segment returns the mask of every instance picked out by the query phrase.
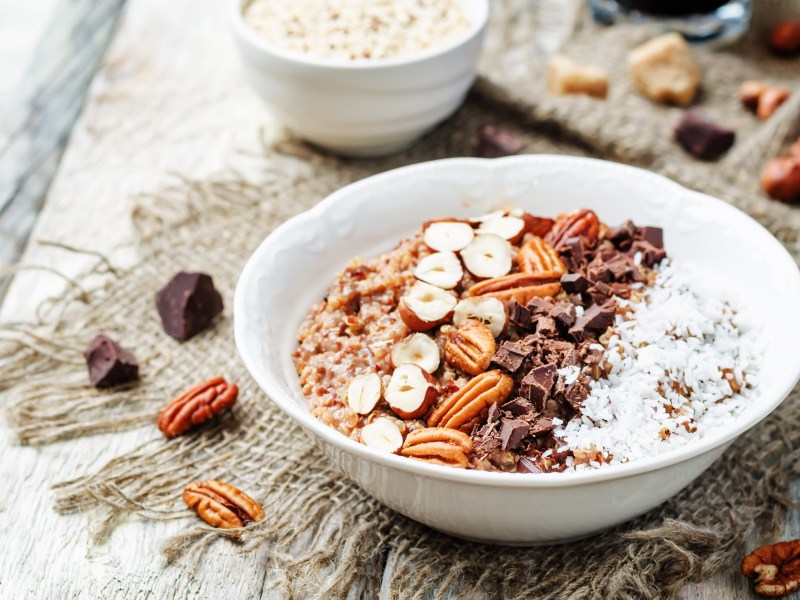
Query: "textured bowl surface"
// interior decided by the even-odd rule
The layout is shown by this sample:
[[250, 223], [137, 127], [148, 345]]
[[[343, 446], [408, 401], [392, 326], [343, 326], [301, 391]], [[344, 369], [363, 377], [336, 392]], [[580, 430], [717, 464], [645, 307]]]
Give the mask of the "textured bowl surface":
[[[246, 367], [269, 398], [306, 431], [311, 439], [361, 487], [393, 509], [440, 530], [470, 539], [509, 544], [547, 543], [577, 538], [616, 525], [662, 503], [696, 478], [742, 433], [764, 418], [788, 395], [800, 376], [800, 311], [800, 273], [793, 259], [767, 231], [743, 213], [720, 200], [684, 188], [664, 178], [635, 168], [591, 159], [542, 155], [491, 160], [451, 159], [410, 166], [365, 179], [337, 191], [313, 209], [284, 223], [260, 245], [245, 267], [237, 286], [234, 311], [236, 342]], [[536, 214], [551, 215], [586, 206], [611, 225], [628, 220], [663, 227], [669, 255], [700, 267], [710, 283], [721, 287], [762, 320], [765, 344], [759, 390], [751, 406], [727, 428], [674, 450], [636, 462], [589, 471], [542, 475], [525, 475], [458, 470], [428, 464], [374, 451], [345, 437], [313, 418], [306, 407], [291, 358], [298, 326], [310, 306], [319, 301], [335, 275], [355, 256], [372, 257], [388, 250], [430, 218], [473, 216], [510, 203]]]
[[467, 30], [446, 43], [406, 57], [372, 60], [366, 59], [352, 61], [314, 57], [268, 43], [249, 27], [242, 16], [242, 8], [248, 0], [229, 0], [232, 30], [242, 59], [245, 76], [253, 88], [281, 121], [301, 137], [318, 145], [343, 154], [358, 156], [387, 154], [408, 146], [455, 111], [461, 104], [475, 78], [489, 11], [489, 0], [458, 0], [472, 23]]

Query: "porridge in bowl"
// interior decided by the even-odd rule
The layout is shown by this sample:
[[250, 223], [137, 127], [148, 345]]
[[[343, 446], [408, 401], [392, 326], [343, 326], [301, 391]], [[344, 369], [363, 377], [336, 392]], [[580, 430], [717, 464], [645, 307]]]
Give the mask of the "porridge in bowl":
[[303, 391], [313, 415], [346, 436], [376, 449], [451, 467], [507, 472], [534, 473], [599, 468], [652, 456], [694, 440], [732, 421], [748, 406], [758, 379], [754, 328], [747, 325], [737, 307], [706, 286], [690, 267], [667, 257], [661, 229], [628, 222], [611, 229], [592, 211], [582, 210], [549, 219], [510, 208], [467, 220], [445, 219], [424, 223], [416, 234], [382, 256], [368, 260], [356, 259], [336, 277], [323, 301], [312, 308], [300, 329], [294, 358]]

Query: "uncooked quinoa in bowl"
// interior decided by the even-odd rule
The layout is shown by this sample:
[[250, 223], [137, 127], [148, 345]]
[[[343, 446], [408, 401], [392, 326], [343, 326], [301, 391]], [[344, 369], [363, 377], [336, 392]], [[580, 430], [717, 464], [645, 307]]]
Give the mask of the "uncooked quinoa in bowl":
[[669, 257], [661, 228], [630, 222], [607, 225], [592, 210], [580, 209], [552, 219], [509, 208], [472, 218], [430, 220], [392, 250], [370, 260], [354, 259], [334, 280], [323, 300], [313, 307], [300, 327], [294, 360], [303, 393], [314, 417], [352, 439], [378, 450], [447, 467], [532, 474], [601, 468], [655, 456], [726, 427], [750, 405], [758, 382], [758, 328], [744, 318], [741, 306], [707, 283], [692, 266]]

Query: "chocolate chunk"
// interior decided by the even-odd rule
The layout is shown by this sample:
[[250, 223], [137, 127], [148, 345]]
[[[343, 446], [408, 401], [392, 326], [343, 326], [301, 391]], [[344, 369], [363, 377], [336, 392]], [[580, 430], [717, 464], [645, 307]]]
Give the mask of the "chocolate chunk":
[[555, 337], [558, 333], [555, 320], [548, 316], [539, 316], [536, 321], [536, 332], [544, 337]]
[[589, 298], [591, 302], [598, 304], [604, 304], [612, 294], [612, 289], [608, 284], [598, 281], [591, 286], [585, 295]]
[[574, 341], [578, 342], [582, 342], [585, 338], [585, 332], [587, 321], [587, 319], [583, 316], [577, 318], [575, 324], [568, 330], [568, 334]]
[[613, 279], [613, 274], [607, 263], [604, 262], [600, 259], [595, 259], [587, 266], [587, 276], [591, 281], [596, 283], [600, 282], [605, 283], [610, 283]]
[[624, 254], [618, 253], [611, 259], [605, 263], [614, 280], [619, 281], [629, 280], [633, 277], [636, 267], [631, 257]]
[[649, 226], [638, 228], [640, 238], [657, 248], [664, 248], [663, 237], [663, 232], [662, 228]]
[[534, 368], [525, 375], [520, 384], [520, 394], [535, 403], [536, 406], [542, 406], [554, 384], [557, 374], [557, 367], [550, 363]]
[[540, 436], [549, 432], [556, 428], [555, 426], [550, 418], [544, 417], [538, 417], [534, 422], [529, 425], [528, 435], [533, 436]]
[[505, 129], [492, 124], [484, 124], [478, 128], [478, 143], [476, 155], [483, 158], [497, 158], [519, 154], [524, 148], [524, 142], [511, 132]]
[[569, 273], [561, 276], [561, 284], [564, 291], [571, 294], [576, 293], [581, 293], [587, 291], [591, 284], [589, 280], [580, 273]]
[[607, 235], [607, 239], [611, 241], [614, 245], [621, 250], [628, 250], [637, 232], [637, 228], [632, 221], [629, 220], [621, 226], [613, 230]]
[[560, 303], [555, 305], [548, 314], [552, 318], [560, 325], [567, 328], [571, 327], [574, 323], [576, 319], [576, 314], [574, 305], [566, 303]]
[[491, 361], [495, 364], [513, 373], [519, 370], [526, 357], [530, 355], [533, 350], [533, 348], [521, 342], [504, 341], [497, 350]]
[[716, 160], [731, 148], [735, 139], [735, 132], [712, 121], [697, 110], [690, 110], [685, 112], [675, 127], [675, 136], [677, 140], [690, 154], [705, 160]]
[[183, 341], [187, 340], [209, 327], [215, 317], [223, 311], [222, 297], [216, 289], [210, 276], [202, 273], [194, 273], [180, 272], [163, 288], [156, 294], [156, 303], [165, 332], [174, 338]]
[[487, 421], [488, 424], [492, 424], [501, 418], [501, 411], [498, 407], [496, 403], [490, 405], [488, 412]]
[[647, 267], [651, 267], [658, 263], [666, 257], [666, 251], [662, 248], [658, 248], [646, 241], [642, 240], [634, 241], [629, 253], [633, 258], [637, 253], [641, 253], [641, 263]]
[[553, 304], [541, 298], [535, 297], [529, 301], [526, 307], [534, 316], [544, 316], [548, 314], [552, 308]]
[[559, 362], [559, 366], [563, 368], [567, 366], [577, 366], [581, 364], [580, 352], [573, 348], [568, 350], [561, 355]]
[[571, 342], [563, 340], [549, 340], [543, 345], [542, 352], [545, 363], [550, 363], [557, 364], [561, 362], [561, 359], [564, 354], [574, 349], [574, 345]]
[[584, 250], [582, 241], [580, 237], [576, 236], [568, 239], [563, 242], [559, 248], [559, 252], [562, 259], [571, 272], [579, 271], [585, 266], [586, 262]]
[[514, 301], [509, 304], [509, 318], [511, 322], [523, 329], [530, 329], [532, 326], [532, 322], [533, 316], [531, 310], [521, 305]]
[[[614, 283], [610, 285], [612, 295], [617, 296], [624, 298], [630, 298], [632, 290], [629, 284], [625, 283]], [[638, 275], [634, 277], [634, 281], [641, 280], [638, 276], [639, 271], [634, 272]]]
[[587, 343], [580, 348], [580, 358], [582, 363], [588, 367], [592, 367], [598, 365], [602, 360], [603, 356], [603, 352], [602, 348], [592, 347], [594, 345]]
[[89, 374], [89, 378], [92, 385], [98, 388], [113, 387], [139, 380], [139, 365], [134, 355], [129, 351], [104, 334], [98, 334], [92, 341], [84, 352]]
[[502, 410], [516, 417], [523, 416], [531, 413], [535, 410], [532, 404], [524, 398], [520, 397], [515, 397], [515, 398], [507, 402], [501, 406]]
[[597, 330], [605, 330], [614, 322], [614, 318], [616, 311], [616, 304], [612, 301], [600, 305], [595, 304], [586, 309], [582, 318], [586, 321], [585, 327]]
[[589, 376], [584, 372], [580, 372], [576, 380], [565, 389], [565, 396], [567, 401], [574, 409], [579, 409], [582, 404], [589, 394], [591, 390]]
[[529, 427], [526, 421], [518, 419], [507, 419], [503, 418], [501, 424], [500, 438], [501, 440], [501, 448], [504, 450], [508, 449], [513, 450], [517, 448], [527, 434]]

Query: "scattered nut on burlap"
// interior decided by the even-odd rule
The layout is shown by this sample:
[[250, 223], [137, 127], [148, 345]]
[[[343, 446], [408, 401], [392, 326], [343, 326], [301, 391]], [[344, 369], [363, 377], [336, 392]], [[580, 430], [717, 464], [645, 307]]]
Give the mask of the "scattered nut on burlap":
[[[797, 65], [773, 58], [750, 40], [722, 53], [696, 52], [705, 76], [700, 104], [711, 117], [737, 130], [737, 145], [716, 165], [698, 163], [670, 140], [679, 109], [654, 104], [634, 92], [623, 58], [648, 35], [640, 29], [594, 30], [584, 21], [569, 46], [570, 56], [609, 70], [613, 81], [607, 101], [581, 97], [552, 98], [544, 94], [544, 63], [534, 48], [529, 0], [510, 0], [496, 5], [480, 82], [462, 110], [413, 149], [391, 158], [353, 161], [322, 155], [293, 140], [264, 150], [259, 177], [231, 171], [201, 182], [181, 179], [138, 201], [134, 216], [140, 235], [140, 264], [122, 273], [99, 258], [95, 273], [105, 273], [108, 283], [88, 293], [75, 288], [41, 308], [41, 324], [0, 328], [3, 361], [0, 373], [8, 419], [22, 444], [44, 444], [57, 439], [134, 426], [153, 427], [153, 440], [83, 477], [55, 485], [57, 511], [91, 511], [97, 540], [106, 537], [121, 516], [132, 513], [144, 519], [173, 519], [187, 516], [179, 492], [194, 480], [220, 479], [242, 488], [265, 507], [265, 520], [249, 525], [241, 537], [243, 552], [267, 544], [271, 582], [299, 598], [343, 597], [355, 589], [372, 598], [380, 585], [388, 598], [423, 598], [432, 593], [453, 597], [556, 598], [659, 598], [672, 596], [682, 583], [705, 577], [741, 559], [744, 542], [756, 523], [779, 523], [790, 479], [800, 476], [800, 399], [797, 389], [772, 416], [740, 439], [696, 482], [667, 503], [632, 522], [589, 540], [545, 548], [511, 549], [483, 546], [449, 538], [404, 518], [379, 504], [341, 476], [297, 427], [263, 397], [236, 356], [230, 310], [235, 281], [246, 258], [275, 226], [352, 180], [404, 164], [471, 153], [477, 126], [489, 120], [513, 131], [527, 142], [526, 151], [593, 155], [640, 165], [666, 174], [691, 187], [722, 196], [764, 224], [800, 259], [800, 209], [767, 200], [759, 191], [758, 174], [765, 159], [784, 150], [800, 130], [800, 92], [764, 124], [740, 107], [736, 88], [745, 79], [758, 78], [789, 86], [797, 76]], [[183, 345], [162, 333], [152, 296], [176, 271], [195, 268], [213, 274], [227, 310], [216, 326]], [[218, 421], [184, 436], [165, 441], [152, 424], [164, 401], [198, 380], [221, 375], [241, 386], [238, 404]], [[111, 393], [88, 386], [82, 352], [88, 337], [100, 329], [119, 336], [141, 361], [142, 384]], [[187, 518], [185, 533], [164, 543], [167, 559], [191, 561], [226, 535]]]

